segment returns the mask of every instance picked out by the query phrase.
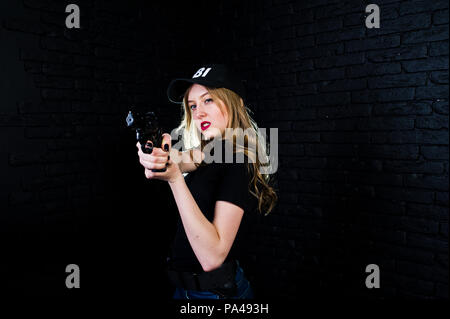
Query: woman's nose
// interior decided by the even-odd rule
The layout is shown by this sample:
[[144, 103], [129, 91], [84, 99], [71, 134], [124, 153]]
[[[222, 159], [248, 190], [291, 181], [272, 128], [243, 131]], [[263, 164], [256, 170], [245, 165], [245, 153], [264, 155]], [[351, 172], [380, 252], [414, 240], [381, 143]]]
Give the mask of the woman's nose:
[[204, 108], [204, 107], [199, 105], [198, 107], [197, 105], [197, 110], [196, 114], [198, 118], [204, 117], [206, 114]]

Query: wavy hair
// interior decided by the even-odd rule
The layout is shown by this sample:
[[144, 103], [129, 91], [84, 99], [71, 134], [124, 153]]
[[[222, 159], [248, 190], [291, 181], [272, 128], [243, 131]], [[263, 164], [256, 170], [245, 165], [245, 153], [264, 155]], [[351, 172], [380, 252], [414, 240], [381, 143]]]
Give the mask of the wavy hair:
[[[223, 133], [222, 138], [233, 141], [233, 153], [241, 152], [244, 153], [248, 160], [250, 157], [253, 161], [246, 161], [247, 166], [247, 170], [251, 176], [249, 187], [249, 191], [258, 201], [258, 211], [267, 215], [272, 211], [276, 204], [278, 197], [275, 190], [271, 185], [273, 181], [271, 174], [264, 174], [260, 172], [260, 167], [265, 163], [270, 163], [267, 155], [265, 141], [260, 138], [258, 126], [250, 115], [251, 110], [245, 106], [241, 97], [229, 89], [223, 88], [211, 88], [205, 87], [213, 99], [221, 108], [225, 107], [228, 114], [228, 121], [227, 128], [235, 129], [239, 128], [243, 130], [233, 130], [233, 137], [228, 134], [229, 130]], [[182, 142], [184, 149], [188, 150], [200, 147], [201, 151], [208, 144], [207, 140], [201, 138], [201, 134], [194, 124], [192, 114], [187, 101], [191, 87], [185, 92], [182, 104], [182, 120], [180, 125], [175, 129], [182, 138]], [[198, 166], [204, 164], [202, 163], [195, 165]], [[242, 132], [246, 132], [241, 136]], [[263, 161], [259, 161], [262, 157]]]

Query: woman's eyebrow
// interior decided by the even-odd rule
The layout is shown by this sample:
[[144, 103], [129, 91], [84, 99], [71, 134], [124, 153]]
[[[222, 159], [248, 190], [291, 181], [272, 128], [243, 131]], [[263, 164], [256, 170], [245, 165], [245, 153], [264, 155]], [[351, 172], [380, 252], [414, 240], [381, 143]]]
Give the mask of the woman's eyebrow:
[[[210, 92], [205, 92], [204, 94], [200, 95], [200, 98], [208, 94]], [[187, 101], [190, 102], [194, 102], [196, 101], [190, 100]]]

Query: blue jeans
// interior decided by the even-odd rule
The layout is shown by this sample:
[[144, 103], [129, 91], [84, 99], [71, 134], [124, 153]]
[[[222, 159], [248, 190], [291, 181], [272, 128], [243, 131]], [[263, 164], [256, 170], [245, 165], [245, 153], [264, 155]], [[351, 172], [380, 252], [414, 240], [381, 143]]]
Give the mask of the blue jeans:
[[[249, 282], [244, 275], [243, 269], [238, 265], [237, 270], [235, 278], [237, 286], [237, 292], [235, 296], [229, 297], [231, 299], [253, 299], [254, 295], [251, 287]], [[172, 299], [224, 299], [225, 297], [215, 293], [208, 291], [186, 290], [182, 288], [176, 288]]]

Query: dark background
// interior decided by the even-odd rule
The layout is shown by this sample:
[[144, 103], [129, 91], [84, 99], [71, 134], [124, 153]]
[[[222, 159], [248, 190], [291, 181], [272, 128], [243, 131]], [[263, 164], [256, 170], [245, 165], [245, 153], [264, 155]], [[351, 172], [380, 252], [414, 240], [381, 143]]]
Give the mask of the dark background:
[[[167, 183], [146, 180], [137, 159], [134, 136], [126, 129], [124, 120], [130, 104], [155, 109], [160, 115], [164, 126], [170, 130], [180, 123], [181, 108], [168, 104], [165, 92], [170, 79], [190, 74], [203, 62], [221, 62], [234, 64], [247, 79], [248, 105], [260, 127], [279, 129], [278, 207], [266, 218], [256, 218], [249, 242], [251, 249], [245, 270], [260, 298], [279, 299], [358, 297], [365, 299], [416, 298], [448, 298], [448, 1], [282, 1], [204, 1], [190, 2], [164, 1], [75, 1], [81, 11], [81, 29], [65, 28], [65, 6], [72, 2], [44, 0], [0, 1], [0, 176], [1, 290], [9, 295], [42, 296], [86, 295], [167, 299], [172, 293], [164, 275], [165, 253], [174, 230], [176, 207]], [[381, 6], [381, 29], [365, 28], [365, 6], [371, 2]], [[65, 288], [65, 266], [72, 263], [80, 266], [81, 288], [76, 291]], [[369, 290], [365, 285], [367, 264], [378, 264], [381, 272], [381, 288]]]

